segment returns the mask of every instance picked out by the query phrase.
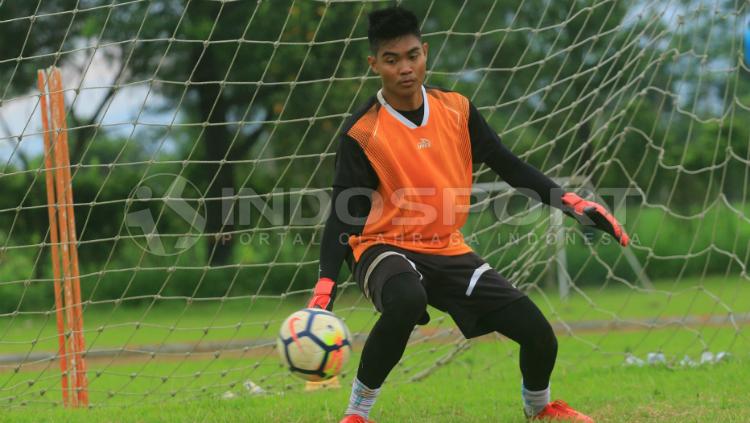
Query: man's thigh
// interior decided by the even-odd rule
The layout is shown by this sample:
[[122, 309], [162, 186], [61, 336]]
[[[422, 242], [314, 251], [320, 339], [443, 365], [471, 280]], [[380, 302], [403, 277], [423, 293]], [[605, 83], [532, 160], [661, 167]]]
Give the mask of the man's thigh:
[[356, 264], [354, 270], [354, 277], [365, 296], [370, 299], [378, 311], [383, 312], [382, 293], [385, 282], [397, 275], [405, 273], [413, 274], [415, 280], [423, 281], [422, 274], [417, 270], [417, 266], [407, 255], [407, 251], [385, 244], [373, 246], [367, 249]]
[[477, 323], [480, 317], [490, 312], [500, 309], [525, 295], [474, 252], [455, 256], [425, 257], [414, 260], [423, 272], [427, 289], [429, 303], [434, 307], [449, 313], [465, 336], [469, 338], [487, 334], [489, 330], [479, 327]]
[[363, 292], [373, 303], [378, 311], [383, 311], [382, 290], [387, 280], [401, 273], [412, 273], [425, 287], [430, 305], [442, 311], [449, 313], [467, 339], [491, 332], [476, 323], [485, 314], [499, 309], [525, 295], [474, 252], [455, 256], [446, 256], [417, 253], [384, 244], [373, 246], [367, 249], [355, 266], [355, 278]]

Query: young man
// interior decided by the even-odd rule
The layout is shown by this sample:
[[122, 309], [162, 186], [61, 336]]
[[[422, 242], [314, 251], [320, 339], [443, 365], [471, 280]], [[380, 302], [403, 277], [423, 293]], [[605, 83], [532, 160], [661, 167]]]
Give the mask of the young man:
[[590, 222], [615, 237], [625, 247], [629, 238], [603, 206], [562, 191], [558, 185], [509, 151], [473, 105], [458, 93], [423, 86], [429, 45], [421, 41], [418, 21], [414, 14], [398, 6], [370, 13], [368, 34], [372, 55], [367, 58], [372, 70], [382, 78], [382, 88], [349, 119], [342, 132], [336, 158], [332, 211], [325, 225], [321, 246], [320, 275], [308, 307], [332, 308], [341, 263], [353, 254], [353, 273], [362, 290], [382, 314], [366, 340], [343, 423], [368, 422], [368, 415], [384, 380], [402, 356], [414, 325], [428, 323], [427, 304], [450, 314], [465, 337], [470, 338], [496, 331], [520, 344], [523, 410], [528, 418], [589, 422], [593, 420], [559, 401], [550, 402], [549, 378], [556, 359], [557, 343], [552, 328], [535, 304], [470, 249], [459, 231], [466, 220], [474, 163], [485, 163], [512, 186], [534, 192], [543, 203], [561, 208], [573, 217]]

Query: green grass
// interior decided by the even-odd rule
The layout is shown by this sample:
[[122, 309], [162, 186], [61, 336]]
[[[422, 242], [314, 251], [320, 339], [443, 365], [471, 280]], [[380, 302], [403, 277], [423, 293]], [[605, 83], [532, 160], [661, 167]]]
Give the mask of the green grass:
[[[198, 421], [302, 422], [336, 421], [347, 401], [349, 384], [359, 358], [354, 356], [343, 373], [344, 389], [308, 394], [300, 392], [303, 385], [281, 367], [272, 349], [248, 350], [215, 356], [211, 354], [160, 354], [152, 359], [121, 357], [89, 360], [88, 376], [92, 410], [61, 410], [60, 377], [56, 362], [45, 362], [33, 367], [0, 366], [0, 402], [9, 406], [0, 420], [21, 421]], [[553, 380], [554, 396], [567, 400], [602, 421], [750, 421], [750, 407], [743, 402], [750, 392], [750, 335], [747, 324], [737, 326], [671, 326], [647, 330], [559, 331], [560, 352]], [[462, 338], [455, 330], [448, 340], [411, 343], [402, 362], [392, 373], [372, 416], [379, 422], [524, 421], [520, 418], [517, 346], [504, 338], [489, 336], [473, 342], [470, 348], [438, 367], [441, 358], [453, 353]], [[86, 312], [87, 346], [94, 348], [254, 339], [273, 337], [281, 319], [298, 306], [302, 298], [282, 301], [262, 300], [248, 307], [248, 300], [203, 304], [167, 304], [152, 309], [120, 307], [113, 312], [112, 304], [93, 307]], [[596, 320], [611, 321], [614, 314], [622, 320], [726, 314], [728, 309], [740, 314], [750, 311], [750, 284], [743, 280], [704, 279], [657, 283], [657, 292], [646, 293], [626, 287], [613, 286], [577, 292], [567, 302], [534, 290], [531, 295], [551, 319], [568, 323]], [[48, 321], [20, 317], [0, 323], [0, 350], [4, 352], [54, 351], [56, 344], [53, 315]], [[368, 331], [376, 317], [369, 305], [354, 295], [343, 298], [336, 308], [354, 331]], [[695, 360], [704, 350], [732, 352], [731, 362], [697, 368], [681, 368], [676, 364], [686, 354]], [[637, 368], [622, 366], [626, 352], [642, 357], [653, 351], [665, 352], [670, 366]], [[249, 396], [240, 385], [250, 379], [274, 395]], [[455, 329], [450, 319], [432, 310], [433, 322], [428, 328]], [[409, 382], [414, 375], [431, 368], [435, 372], [421, 382]], [[229, 390], [240, 396], [232, 401], [218, 398]], [[30, 340], [43, 339], [32, 348]]]
[[[750, 420], [750, 407], [746, 400], [750, 392], [750, 368], [746, 337], [741, 353], [726, 363], [694, 368], [666, 367], [628, 367], [612, 363], [605, 353], [589, 356], [590, 351], [580, 339], [562, 337], [559, 367], [553, 376], [554, 397], [564, 399], [595, 417], [598, 422], [706, 422], [744, 422]], [[310, 393], [299, 392], [300, 383], [286, 376], [268, 380], [293, 385], [294, 389], [282, 395], [249, 396], [238, 387], [220, 386], [201, 393], [199, 387], [216, 383], [219, 376], [199, 378], [183, 390], [177, 400], [169, 400], [169, 390], [190, 382], [176, 379], [174, 384], [144, 396], [139, 389], [149, 386], [160, 388], [161, 384], [139, 377], [129, 383], [110, 374], [92, 383], [92, 403], [96, 405], [97, 393], [108, 388], [127, 400], [128, 408], [105, 407], [88, 410], [69, 410], [31, 405], [6, 411], [0, 421], [76, 421], [151, 422], [207, 421], [292, 422], [336, 421], [346, 404], [351, 373], [344, 378], [344, 389]], [[516, 362], [516, 349], [509, 341], [487, 342], [480, 341], [422, 382], [409, 382], [403, 370], [421, 358], [413, 355], [394, 371], [393, 383], [387, 383], [371, 416], [379, 422], [522, 422], [519, 401], [519, 373]], [[642, 333], [622, 333], [603, 342], [604, 350], [624, 350], [638, 341]], [[701, 349], [684, 346], [691, 344], [688, 334], [682, 333], [667, 352], [668, 358], [680, 353], [697, 353]], [[733, 330], [718, 329], [717, 344], [727, 345], [738, 337]], [[216, 395], [228, 389], [241, 395], [233, 400], [220, 400]], [[189, 376], [201, 363], [188, 361], [180, 375]], [[230, 378], [239, 381], [246, 377], [262, 376], [256, 369], [240, 376], [230, 374]], [[111, 371], [126, 374], [133, 366], [115, 366]], [[218, 360], [217, 367], [230, 364], [230, 360]], [[601, 337], [587, 336], [589, 342], [599, 342]]]
[[567, 322], [594, 320], [612, 320], [615, 316], [621, 319], [648, 319], [714, 315], [726, 315], [730, 312], [743, 313], [750, 311], [750, 281], [743, 279], [710, 277], [703, 279], [687, 279], [676, 282], [672, 281], [656, 281], [653, 289], [633, 288], [622, 285], [611, 285], [601, 288], [587, 288], [575, 290], [566, 302], [537, 290], [532, 291], [531, 295], [534, 300], [552, 320], [558, 318]]
[[[182, 300], [164, 301], [151, 308], [146, 306], [132, 307], [107, 303], [89, 306], [84, 314], [86, 343], [89, 349], [180, 343], [206, 343], [275, 337], [276, 330], [286, 316], [299, 308], [306, 298], [304, 294], [284, 299], [259, 299], [252, 302], [247, 299], [231, 299], [223, 303], [216, 301], [187, 304]], [[590, 288], [574, 292], [567, 301], [562, 301], [552, 294], [533, 289], [529, 294], [551, 320], [561, 320], [567, 323], [592, 320], [635, 319], [712, 315], [727, 315], [730, 310], [739, 313], [750, 311], [750, 282], [743, 279], [706, 278], [681, 280], [677, 283], [666, 281], [657, 282], [654, 290], [645, 291], [624, 286], [610, 285], [604, 289]], [[0, 319], [0, 350], [4, 354], [55, 351], [58, 343], [54, 313], [46, 316], [19, 316]], [[356, 292], [338, 300], [335, 311], [344, 318], [353, 332], [368, 331], [376, 319], [372, 306]], [[432, 310], [432, 316], [442, 316], [439, 312]]]

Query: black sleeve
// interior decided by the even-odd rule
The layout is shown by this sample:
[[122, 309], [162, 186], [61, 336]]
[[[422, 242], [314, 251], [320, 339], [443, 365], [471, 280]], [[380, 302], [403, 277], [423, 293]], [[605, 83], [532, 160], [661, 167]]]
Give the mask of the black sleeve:
[[378, 178], [364, 151], [357, 141], [345, 134], [342, 134], [339, 139], [339, 143], [336, 155], [335, 173], [333, 186], [347, 187], [361, 187], [373, 189], [377, 189], [379, 182]]
[[351, 249], [348, 243], [349, 235], [360, 234], [363, 229], [371, 208], [371, 199], [372, 191], [376, 189], [379, 182], [376, 174], [360, 145], [355, 140], [343, 134], [340, 139], [336, 157], [336, 166], [330, 212], [326, 222], [321, 241], [320, 258], [320, 270], [319, 277], [325, 277], [337, 281], [343, 260], [348, 260], [351, 269]]
[[486, 164], [510, 185], [516, 188], [521, 188], [533, 191], [544, 204], [560, 207], [559, 199], [564, 191], [560, 186], [537, 169], [521, 160], [502, 144], [501, 140], [474, 105], [470, 103], [470, 108], [468, 124], [472, 150], [473, 162]]

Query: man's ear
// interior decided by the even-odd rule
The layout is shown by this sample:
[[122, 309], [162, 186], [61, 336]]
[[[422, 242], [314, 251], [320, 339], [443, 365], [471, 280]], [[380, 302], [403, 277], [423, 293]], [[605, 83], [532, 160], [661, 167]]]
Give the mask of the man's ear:
[[423, 51], [424, 56], [425, 54], [425, 58], [427, 58], [428, 54], [429, 47], [427, 42], [424, 42], [422, 45]]
[[375, 74], [379, 74], [375, 66], [377, 60], [375, 56], [368, 56], [367, 59], [369, 65], [371, 69]]

